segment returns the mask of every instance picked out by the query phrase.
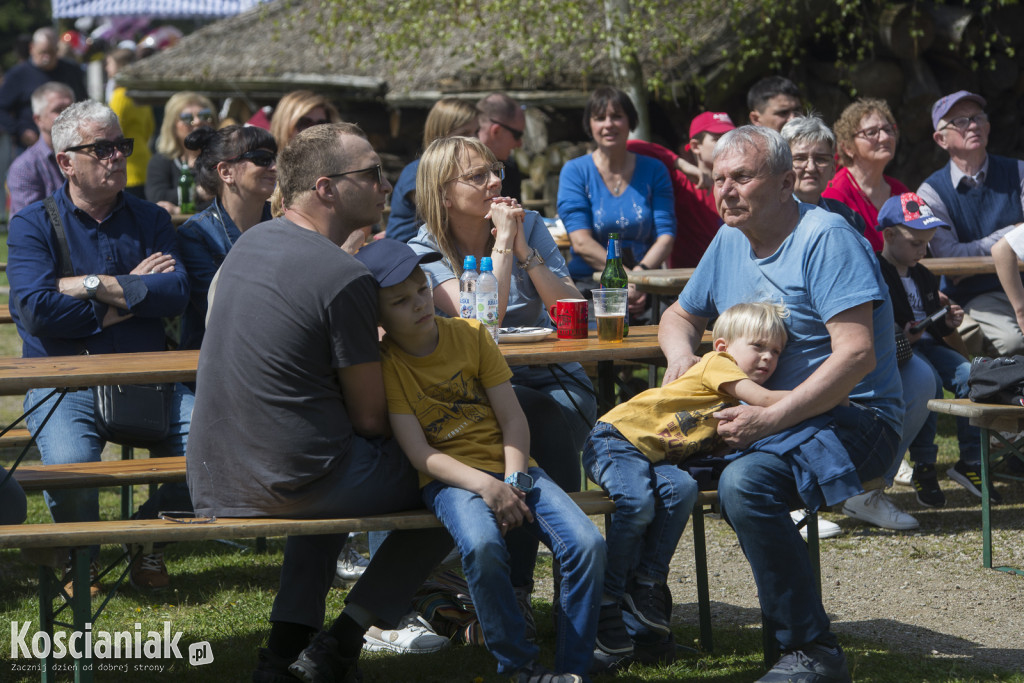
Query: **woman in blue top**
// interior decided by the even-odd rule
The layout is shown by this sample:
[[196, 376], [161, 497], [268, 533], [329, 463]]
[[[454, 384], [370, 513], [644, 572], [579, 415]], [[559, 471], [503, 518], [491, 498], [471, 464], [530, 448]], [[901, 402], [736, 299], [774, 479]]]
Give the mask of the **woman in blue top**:
[[[561, 170], [557, 203], [558, 213], [568, 232], [572, 250], [569, 271], [576, 282], [585, 289], [594, 288], [593, 274], [603, 270], [607, 256], [608, 233], [619, 233], [624, 265], [628, 270], [660, 268], [671, 252], [676, 232], [672, 186], [667, 170], [658, 160], [629, 152], [626, 145], [630, 131], [637, 126], [638, 114], [627, 94], [613, 87], [603, 85], [591, 94], [583, 113], [583, 123], [586, 133], [597, 145], [591, 154], [568, 161]], [[631, 285], [629, 294], [631, 314], [637, 315], [645, 308], [646, 296]]]
[[258, 127], [232, 125], [216, 131], [201, 127], [186, 138], [185, 147], [200, 152], [193, 166], [197, 185], [215, 198], [211, 205], [181, 226], [177, 233], [180, 257], [189, 275], [190, 301], [182, 317], [179, 349], [199, 349], [204, 334], [210, 283], [231, 247], [245, 230], [271, 217], [268, 200], [276, 185], [276, 143], [270, 132]]
[[[433, 105], [425, 121], [423, 140], [423, 149], [436, 139], [451, 136], [463, 136], [476, 137], [479, 113], [471, 102], [455, 98], [444, 98]], [[420, 159], [416, 159], [403, 169], [392, 193], [386, 233], [387, 237], [408, 243], [415, 236], [422, 222], [416, 212], [416, 176]]]

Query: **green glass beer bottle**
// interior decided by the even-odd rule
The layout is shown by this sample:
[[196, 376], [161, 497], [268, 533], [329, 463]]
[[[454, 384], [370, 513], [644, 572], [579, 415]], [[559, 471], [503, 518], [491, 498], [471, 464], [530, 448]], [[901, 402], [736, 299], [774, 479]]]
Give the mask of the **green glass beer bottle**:
[[190, 214], [195, 213], [196, 208], [195, 203], [195, 183], [192, 171], [187, 164], [182, 164], [180, 168], [180, 173], [177, 190], [178, 196], [178, 205], [182, 214]]
[[[606, 262], [600, 281], [602, 288], [628, 288], [628, 281], [625, 269], [622, 264], [618, 233], [609, 233]], [[629, 313], [627, 308], [623, 329], [623, 337], [628, 336], [628, 323]]]

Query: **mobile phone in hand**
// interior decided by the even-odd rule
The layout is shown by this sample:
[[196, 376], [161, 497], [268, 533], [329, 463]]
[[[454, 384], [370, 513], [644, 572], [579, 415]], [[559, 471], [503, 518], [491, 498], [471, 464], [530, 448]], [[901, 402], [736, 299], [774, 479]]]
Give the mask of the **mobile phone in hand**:
[[934, 322], [937, 322], [945, 317], [949, 311], [949, 307], [945, 306], [925, 319], [916, 323], [909, 328], [910, 332], [915, 334], [921, 332], [930, 324]]

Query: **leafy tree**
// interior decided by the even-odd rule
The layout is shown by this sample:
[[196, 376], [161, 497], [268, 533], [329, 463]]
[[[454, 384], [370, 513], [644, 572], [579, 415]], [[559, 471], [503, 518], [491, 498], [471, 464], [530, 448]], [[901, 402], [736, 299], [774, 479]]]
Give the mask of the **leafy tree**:
[[17, 57], [14, 51], [17, 38], [20, 34], [30, 33], [37, 28], [51, 24], [51, 5], [49, 0], [2, 0], [0, 4], [0, 57], [3, 61], [2, 65], [5, 70], [16, 63]]

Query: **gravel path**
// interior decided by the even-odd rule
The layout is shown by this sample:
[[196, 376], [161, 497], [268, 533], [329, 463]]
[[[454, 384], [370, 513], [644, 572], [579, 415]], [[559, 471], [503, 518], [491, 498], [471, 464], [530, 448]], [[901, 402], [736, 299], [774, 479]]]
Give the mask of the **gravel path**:
[[[844, 535], [821, 541], [821, 561], [824, 602], [837, 634], [853, 634], [885, 643], [893, 650], [961, 660], [979, 666], [1024, 671], [1024, 577], [982, 568], [980, 501], [955, 484], [941, 479], [948, 505], [940, 510], [922, 509], [910, 488], [897, 487], [888, 491], [896, 504], [919, 519], [921, 527], [914, 532], [896, 532], [879, 529], [838, 514], [828, 513], [824, 516], [842, 526]], [[720, 518], [706, 520], [713, 624], [760, 627], [760, 613], [752, 575], [733, 532]], [[1024, 568], [1024, 484], [999, 484], [1005, 503], [993, 509], [995, 536], [993, 563]], [[670, 582], [675, 604], [674, 620], [697, 624], [692, 536], [689, 526], [674, 558]]]

